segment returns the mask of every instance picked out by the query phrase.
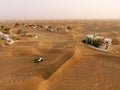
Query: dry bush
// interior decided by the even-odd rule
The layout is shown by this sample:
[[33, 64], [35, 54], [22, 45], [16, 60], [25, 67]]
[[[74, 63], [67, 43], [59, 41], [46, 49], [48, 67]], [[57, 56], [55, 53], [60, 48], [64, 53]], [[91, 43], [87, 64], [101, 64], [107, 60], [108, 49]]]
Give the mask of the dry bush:
[[1, 28], [2, 29], [6, 28], [2, 25]]
[[12, 29], [8, 27], [7, 27], [3, 29], [6, 31], [8, 31]]
[[10, 38], [14, 40], [19, 40], [19, 37], [17, 36], [11, 36]]
[[18, 27], [20, 24], [19, 23], [15, 23], [14, 27]]
[[103, 44], [105, 39], [106, 38], [101, 38], [103, 39], [96, 39], [93, 41], [93, 45], [96, 47], [97, 47]]
[[5, 30], [1, 31], [6, 34], [10, 34], [10, 32], [11, 28], [7, 27], [3, 29]]

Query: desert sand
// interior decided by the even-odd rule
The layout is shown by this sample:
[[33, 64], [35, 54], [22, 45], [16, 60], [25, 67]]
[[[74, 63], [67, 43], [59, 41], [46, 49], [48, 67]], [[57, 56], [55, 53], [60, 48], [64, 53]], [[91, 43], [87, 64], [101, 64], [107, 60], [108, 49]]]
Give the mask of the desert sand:
[[[29, 33], [33, 33], [39, 36], [39, 38], [24, 37], [20, 37], [20, 40], [11, 45], [6, 45], [2, 39], [0, 41], [0, 90], [120, 90], [120, 21], [110, 20], [65, 20], [56, 20], [50, 21], [48, 20], [44, 21], [40, 21], [35, 20], [31, 21], [4, 21], [0, 22], [0, 26], [2, 25], [8, 27], [12, 30], [10, 34], [16, 34], [16, 30], [23, 29]], [[80, 41], [88, 34], [93, 34], [95, 33], [113, 39], [113, 41], [109, 52], [103, 52], [95, 50], [85, 45]], [[38, 28], [24, 27], [23, 24], [38, 24], [41, 26]], [[43, 57], [43, 61], [39, 63], [35, 63], [34, 60], [37, 57]], [[54, 32], [45, 30], [44, 26], [52, 26]], [[67, 33], [62, 29], [69, 26], [73, 29]], [[13, 27], [16, 22], [20, 24], [18, 27]], [[62, 28], [58, 33], [57, 28]]]

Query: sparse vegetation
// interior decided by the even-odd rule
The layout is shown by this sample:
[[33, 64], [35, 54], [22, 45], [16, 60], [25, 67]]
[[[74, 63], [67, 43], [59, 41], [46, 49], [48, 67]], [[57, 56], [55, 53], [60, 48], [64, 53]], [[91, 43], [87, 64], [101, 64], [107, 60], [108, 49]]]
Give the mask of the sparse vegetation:
[[69, 26], [67, 26], [67, 29], [71, 31], [73, 29]]
[[17, 34], [19, 34], [24, 30], [21, 29], [20, 28], [17, 32]]
[[96, 47], [97, 47], [103, 44], [104, 42], [104, 38], [102, 39], [97, 39], [93, 41], [93, 45]]
[[18, 27], [20, 24], [19, 23], [15, 23], [14, 27]]
[[43, 28], [43, 26], [42, 25], [38, 25], [38, 27]]
[[20, 34], [21, 36], [25, 36], [27, 32], [27, 31], [20, 29], [17, 31], [17, 34]]
[[4, 26], [2, 24], [1, 29], [4, 29]]
[[8, 27], [7, 27], [3, 29], [6, 31], [8, 31], [12, 29]]
[[19, 40], [19, 37], [14, 35], [14, 36], [9, 37], [14, 40]]
[[7, 27], [5, 28], [4, 28], [2, 32], [7, 34], [11, 34], [10, 33], [11, 28]]
[[52, 28], [52, 26], [48, 26], [48, 28]]

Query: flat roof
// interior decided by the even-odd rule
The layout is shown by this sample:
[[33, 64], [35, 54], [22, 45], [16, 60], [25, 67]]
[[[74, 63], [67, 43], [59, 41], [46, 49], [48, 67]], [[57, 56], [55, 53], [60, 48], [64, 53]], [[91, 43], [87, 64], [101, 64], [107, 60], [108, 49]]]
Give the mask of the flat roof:
[[[93, 39], [94, 37], [94, 35], [86, 35], [86, 37], [91, 38]], [[111, 41], [113, 40], [109, 38], [105, 38], [105, 40], [106, 41]], [[103, 36], [96, 36], [96, 38], [104, 38]]]
[[[85, 35], [90, 38], [94, 38], [94, 35]], [[101, 36], [100, 36], [96, 36], [96, 38], [105, 38]]]

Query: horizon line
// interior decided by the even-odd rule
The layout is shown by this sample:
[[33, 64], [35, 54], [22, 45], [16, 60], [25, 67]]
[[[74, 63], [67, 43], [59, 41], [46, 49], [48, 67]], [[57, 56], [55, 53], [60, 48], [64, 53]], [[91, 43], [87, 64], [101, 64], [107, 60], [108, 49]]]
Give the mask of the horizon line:
[[0, 19], [0, 21], [22, 21], [26, 20], [24, 21], [35, 20], [39, 20], [37, 21], [42, 20], [51, 20], [49, 21], [56, 20], [120, 20], [120, 18], [98, 18], [94, 19], [96, 18], [92, 19], [94, 18], [88, 19], [89, 18], [86, 18], [82, 19]]

